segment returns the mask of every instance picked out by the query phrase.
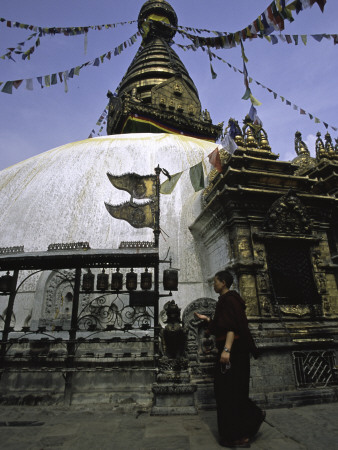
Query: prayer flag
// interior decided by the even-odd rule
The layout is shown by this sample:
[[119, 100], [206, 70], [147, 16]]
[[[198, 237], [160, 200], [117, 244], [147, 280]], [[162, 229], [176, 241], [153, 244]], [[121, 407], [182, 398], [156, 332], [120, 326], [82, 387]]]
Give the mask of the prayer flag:
[[316, 35], [311, 35], [316, 41], [321, 42], [321, 40], [322, 40], [324, 36], [321, 34], [314, 34]]
[[87, 54], [88, 40], [88, 35], [86, 31], [84, 38], [84, 54]]
[[189, 171], [190, 179], [193, 187], [196, 193], [197, 192], [204, 188], [204, 176], [202, 162], [201, 162], [196, 165], [191, 167]]
[[57, 84], [57, 74], [55, 73], [51, 75], [51, 85], [53, 85]]
[[256, 108], [252, 105], [251, 106], [248, 114], [250, 118], [254, 123], [255, 124], [259, 124], [261, 126], [263, 125], [262, 122], [258, 116]]
[[68, 91], [68, 85], [67, 81], [68, 77], [68, 71], [64, 71], [66, 72], [63, 72], [64, 80], [64, 88], [66, 94]]
[[13, 82], [11, 81], [7, 81], [3, 87], [1, 91], [1, 92], [9, 94], [12, 94], [12, 90]]
[[215, 168], [218, 172], [222, 172], [222, 165], [219, 153], [218, 146], [214, 151], [209, 154], [208, 157], [210, 164], [215, 167]]
[[311, 6], [312, 6], [310, 2], [310, 0], [300, 0], [302, 5], [302, 8], [306, 9], [307, 8]]
[[326, 0], [310, 0], [310, 3], [312, 7], [314, 3], [317, 3], [320, 8], [322, 12], [324, 12], [324, 8], [326, 3]]
[[212, 78], [212, 79], [216, 79], [217, 78], [217, 74], [214, 70], [212, 65], [210, 61], [210, 67]]
[[261, 102], [252, 95], [252, 93], [250, 93], [250, 99], [253, 105], [257, 106], [261, 106], [262, 104]]
[[[302, 2], [299, 0], [297, 0], [293, 2], [294, 6], [295, 4], [296, 14], [299, 14], [300, 11], [303, 10]], [[290, 7], [292, 5], [288, 5], [290, 9]]]
[[45, 81], [45, 86], [48, 87], [50, 86], [50, 75], [47, 75], [44, 77]]
[[233, 138], [231, 135], [231, 125], [230, 127], [230, 133], [227, 133], [221, 141], [221, 143], [223, 147], [228, 153], [233, 154], [238, 147]]
[[242, 98], [244, 100], [248, 100], [250, 98], [251, 92], [249, 88], [247, 88]]
[[33, 79], [26, 79], [26, 89], [29, 90], [33, 90]]
[[17, 80], [13, 81], [13, 85], [17, 90], [21, 84], [22, 84], [23, 80]]
[[301, 35], [302, 42], [303, 42], [305, 46], [307, 43], [307, 35]]
[[171, 178], [162, 183], [160, 187], [160, 193], [163, 194], [167, 194], [165, 195], [171, 194], [180, 178], [183, 172], [179, 172], [171, 176]]

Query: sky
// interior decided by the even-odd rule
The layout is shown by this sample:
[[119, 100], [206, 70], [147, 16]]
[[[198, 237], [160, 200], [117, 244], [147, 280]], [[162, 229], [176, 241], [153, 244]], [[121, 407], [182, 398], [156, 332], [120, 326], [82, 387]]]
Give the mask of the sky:
[[[322, 122], [338, 128], [337, 106], [338, 102], [338, 57], [338, 46], [325, 39], [320, 43], [309, 36], [306, 47], [302, 42], [297, 45], [279, 42], [275, 46], [263, 39], [246, 40], [244, 44], [248, 59], [247, 68], [250, 77], [277, 93], [277, 98], [254, 82], [251, 86], [252, 93], [263, 104], [256, 108], [266, 130], [273, 153], [279, 154], [281, 160], [292, 160], [296, 155], [294, 148], [295, 131], [300, 131], [312, 155], [315, 156], [315, 141], [318, 130], [324, 136], [327, 131]], [[28, 91], [23, 84], [11, 95], [0, 92], [0, 170], [55, 147], [87, 138], [93, 128], [98, 131], [96, 123], [107, 103], [107, 90], [115, 91], [142, 41], [139, 37], [134, 45], [96, 67], [91, 65], [83, 69], [79, 75], [68, 81], [68, 92], [65, 93], [63, 83], [41, 89], [35, 78], [33, 91]], [[28, 62], [17, 55], [16, 62], [0, 59], [0, 81], [33, 78], [67, 70], [94, 59], [121, 44], [137, 31], [137, 23], [100, 31], [89, 30], [86, 55], [83, 36], [46, 36], [41, 38], [41, 44]], [[2, 0], [0, 10], [0, 16], [8, 20], [45, 27], [64, 27], [97, 25], [136, 20], [144, 0]], [[207, 54], [201, 51], [184, 51], [174, 45], [173, 47], [185, 65], [199, 92], [202, 108], [209, 110], [213, 123], [226, 122], [231, 116], [241, 123], [250, 108], [250, 101], [241, 100], [245, 90], [242, 75], [218, 60], [212, 63], [218, 78], [212, 79]], [[233, 33], [247, 26], [268, 7], [270, 0], [170, 0], [177, 14], [179, 25]], [[285, 22], [284, 34], [338, 34], [338, 1], [328, 0], [323, 14], [317, 4], [297, 14], [293, 23]], [[28, 37], [30, 32], [7, 27], [0, 22], [0, 55]], [[240, 47], [230, 49], [213, 50], [217, 54], [236, 68], [243, 69]], [[319, 119], [322, 123], [316, 123], [306, 115], [302, 115], [280, 99], [280, 95]], [[175, 42], [190, 44], [188, 40], [176, 35]], [[338, 133], [329, 127], [332, 138], [338, 138]]]

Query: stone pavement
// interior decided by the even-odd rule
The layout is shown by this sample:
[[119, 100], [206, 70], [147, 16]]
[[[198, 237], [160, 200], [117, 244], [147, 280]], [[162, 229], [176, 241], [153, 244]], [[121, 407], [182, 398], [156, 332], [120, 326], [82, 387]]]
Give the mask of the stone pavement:
[[[201, 411], [195, 416], [184, 416], [154, 417], [145, 411], [124, 412], [112, 409], [109, 405], [87, 405], [67, 408], [59, 406], [0, 406], [0, 449], [5, 450], [97, 450], [212, 450], [221, 449], [217, 442], [216, 419], [216, 411]], [[295, 450], [299, 449], [322, 450], [338, 450], [338, 403], [329, 404], [300, 407], [288, 409], [273, 409], [267, 411], [267, 418], [256, 439], [251, 445], [252, 450]]]

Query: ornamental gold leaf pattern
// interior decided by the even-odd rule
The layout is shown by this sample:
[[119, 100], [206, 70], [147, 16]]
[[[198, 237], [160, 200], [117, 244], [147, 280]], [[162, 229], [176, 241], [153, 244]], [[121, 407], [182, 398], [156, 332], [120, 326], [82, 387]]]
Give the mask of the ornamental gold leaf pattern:
[[127, 221], [129, 224], [135, 228], [141, 228], [148, 227], [154, 229], [155, 223], [154, 216], [155, 202], [152, 201], [145, 204], [137, 204], [131, 201], [118, 205], [112, 205], [108, 203], [105, 203], [106, 208], [110, 215], [114, 218]]
[[121, 175], [113, 175], [108, 171], [107, 175], [110, 181], [114, 187], [118, 189], [127, 191], [132, 197], [138, 199], [153, 198], [156, 194], [156, 175], [150, 175], [142, 176], [138, 174], [134, 173], [130, 173]]

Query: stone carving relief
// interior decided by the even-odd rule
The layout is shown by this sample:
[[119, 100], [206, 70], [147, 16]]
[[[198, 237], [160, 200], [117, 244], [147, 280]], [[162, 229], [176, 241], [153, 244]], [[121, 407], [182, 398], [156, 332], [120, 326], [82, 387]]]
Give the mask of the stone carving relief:
[[317, 284], [319, 293], [321, 293], [322, 294], [327, 292], [327, 288], [326, 279], [325, 273], [316, 273], [315, 277]]
[[288, 234], [292, 233], [297, 234], [307, 234], [311, 233], [312, 224], [305, 207], [301, 202], [294, 191], [291, 188], [288, 193], [274, 202], [267, 214], [263, 229], [266, 231], [274, 232], [284, 234]]
[[[66, 270], [55, 271], [51, 272], [46, 282], [45, 286], [43, 304], [40, 317], [38, 319], [38, 325], [49, 327], [56, 326], [69, 327], [71, 319], [73, 302], [75, 274], [75, 270]], [[79, 311], [87, 304], [90, 295], [86, 294], [80, 296]]]
[[213, 336], [206, 336], [205, 333], [204, 323], [195, 317], [194, 312], [196, 311], [202, 314], [213, 317], [216, 305], [216, 300], [209, 298], [199, 298], [188, 305], [184, 311], [183, 316], [183, 325], [188, 330], [187, 343], [187, 356], [190, 362], [191, 371], [195, 375], [205, 375], [212, 369], [217, 351]]
[[322, 258], [321, 257], [321, 251], [318, 249], [317, 249], [312, 252], [312, 258], [314, 270], [317, 272], [320, 271], [320, 266], [323, 262]]

